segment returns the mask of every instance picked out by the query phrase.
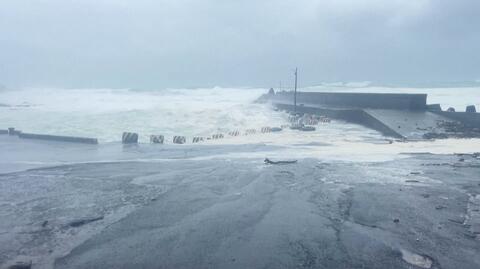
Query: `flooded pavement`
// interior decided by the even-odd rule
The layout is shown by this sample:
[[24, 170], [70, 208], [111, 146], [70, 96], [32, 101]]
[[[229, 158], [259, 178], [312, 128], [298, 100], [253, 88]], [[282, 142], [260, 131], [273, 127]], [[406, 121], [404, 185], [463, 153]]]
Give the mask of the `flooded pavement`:
[[0, 237], [0, 265], [7, 266], [17, 261], [32, 262], [32, 268], [334, 268], [479, 268], [480, 234], [479, 204], [480, 186], [480, 160], [473, 156], [415, 154], [406, 158], [384, 162], [327, 162], [312, 158], [299, 160], [297, 164], [265, 165], [262, 159], [225, 159], [158, 161], [130, 161], [75, 164], [29, 170], [0, 175], [0, 212], [2, 219]]

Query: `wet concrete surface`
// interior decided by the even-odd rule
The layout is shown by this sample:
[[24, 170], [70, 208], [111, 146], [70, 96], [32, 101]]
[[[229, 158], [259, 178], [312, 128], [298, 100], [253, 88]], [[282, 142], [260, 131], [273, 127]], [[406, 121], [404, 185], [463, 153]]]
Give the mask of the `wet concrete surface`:
[[0, 150], [2, 154], [0, 160], [0, 174], [9, 173], [44, 167], [83, 163], [104, 162], [126, 162], [134, 160], [139, 161], [171, 160], [210, 156], [218, 154], [224, 154], [230, 152], [240, 153], [245, 152], [274, 151], [282, 148], [280, 147], [262, 143], [252, 144], [224, 145], [174, 145], [170, 144], [160, 145], [140, 144], [122, 145], [119, 143], [108, 143], [97, 145], [88, 145], [64, 142], [50, 141], [22, 140], [15, 136], [0, 135]]
[[[3, 201], [7, 200], [5, 187], [13, 184], [40, 184], [45, 191], [41, 194], [30, 193], [24, 203], [12, 205], [2, 203], [2, 230], [11, 232], [0, 236], [0, 264], [5, 264], [13, 258], [33, 260], [33, 268], [185, 268], [480, 268], [480, 214], [480, 159], [467, 157], [423, 154], [400, 160], [378, 163], [327, 163], [314, 159], [305, 159], [291, 165], [264, 165], [261, 160], [180, 160], [173, 162], [137, 162], [78, 164], [32, 170], [1, 175]], [[106, 218], [74, 228], [67, 226], [72, 220], [101, 216]]]
[[374, 109], [366, 109], [365, 111], [380, 121], [385, 125], [407, 139], [423, 139], [424, 134], [433, 132], [442, 133], [446, 133], [445, 129], [438, 126], [438, 122], [443, 121], [452, 121], [447, 118], [437, 114], [428, 111], [402, 110]]

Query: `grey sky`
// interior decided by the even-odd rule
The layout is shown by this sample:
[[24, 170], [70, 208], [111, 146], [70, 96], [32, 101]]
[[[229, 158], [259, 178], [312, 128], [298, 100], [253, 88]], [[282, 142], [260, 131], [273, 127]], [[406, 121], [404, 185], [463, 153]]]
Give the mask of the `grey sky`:
[[297, 65], [300, 69], [300, 81], [304, 86], [326, 81], [371, 81], [383, 83], [401, 83], [474, 80], [480, 79], [480, 0], [226, 0], [0, 0], [0, 83], [18, 86], [93, 87], [144, 87], [148, 88], [214, 86], [276, 86], [279, 81], [291, 78], [291, 70]]

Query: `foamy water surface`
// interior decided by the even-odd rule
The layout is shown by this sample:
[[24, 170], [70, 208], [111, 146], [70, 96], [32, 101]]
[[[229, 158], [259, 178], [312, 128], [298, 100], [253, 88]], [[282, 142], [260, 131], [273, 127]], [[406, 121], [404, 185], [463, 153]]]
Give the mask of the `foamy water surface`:
[[[127, 131], [140, 133], [140, 142], [147, 142], [151, 134], [165, 135], [168, 144], [174, 135], [185, 135], [189, 140], [194, 136], [208, 136], [218, 133], [225, 133], [234, 130], [258, 129], [265, 126], [279, 126], [287, 123], [288, 115], [283, 112], [277, 112], [267, 105], [253, 103], [266, 89], [214, 88], [204, 89], [133, 90], [129, 89], [34, 89], [0, 91], [0, 130], [12, 126], [23, 131], [50, 134], [96, 137], [103, 143], [120, 141], [122, 132]], [[284, 146], [291, 157], [312, 157], [344, 160], [345, 159], [373, 160], [382, 159], [404, 152], [422, 152], [445, 153], [480, 151], [480, 141], [473, 139], [454, 139], [432, 142], [402, 143], [387, 144], [384, 137], [377, 132], [360, 126], [335, 121], [331, 123], [318, 126], [317, 131], [310, 133], [301, 133], [289, 130], [276, 134], [262, 134], [229, 138], [221, 141], [210, 141], [204, 144], [237, 144], [260, 143]], [[462, 112], [467, 104], [475, 104], [479, 107], [480, 88], [441, 88], [435, 89], [368, 87], [328, 85], [305, 88], [304, 91], [342, 91], [373, 92], [428, 93], [428, 103], [440, 103], [443, 108], [453, 107]], [[263, 156], [263, 152], [244, 154], [240, 156]]]

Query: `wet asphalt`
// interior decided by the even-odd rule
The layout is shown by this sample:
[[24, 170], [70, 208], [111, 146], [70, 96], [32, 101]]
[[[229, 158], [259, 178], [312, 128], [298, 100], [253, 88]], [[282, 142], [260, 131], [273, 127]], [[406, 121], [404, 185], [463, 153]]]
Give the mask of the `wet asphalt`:
[[[281, 165], [265, 165], [259, 160], [233, 160], [183, 161], [160, 163], [114, 163], [79, 165], [54, 168], [60, 170], [68, 168], [69, 178], [82, 177], [105, 177], [152, 187], [149, 198], [124, 217], [103, 227], [85, 241], [55, 260], [54, 268], [466, 268], [480, 268], [480, 214], [480, 160], [472, 157], [423, 154], [400, 160], [381, 163], [326, 163], [312, 159], [300, 160], [297, 164]], [[125, 183], [117, 187], [128, 188], [130, 183]], [[28, 171], [16, 176], [27, 176]]]

